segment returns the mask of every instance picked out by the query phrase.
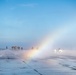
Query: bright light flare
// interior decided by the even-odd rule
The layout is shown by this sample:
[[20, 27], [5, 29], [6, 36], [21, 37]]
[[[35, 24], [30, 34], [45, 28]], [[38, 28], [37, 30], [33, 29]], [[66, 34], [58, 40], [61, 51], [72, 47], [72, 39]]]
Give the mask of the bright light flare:
[[63, 50], [62, 49], [58, 50], [55, 49], [54, 52], [57, 53], [63, 53]]

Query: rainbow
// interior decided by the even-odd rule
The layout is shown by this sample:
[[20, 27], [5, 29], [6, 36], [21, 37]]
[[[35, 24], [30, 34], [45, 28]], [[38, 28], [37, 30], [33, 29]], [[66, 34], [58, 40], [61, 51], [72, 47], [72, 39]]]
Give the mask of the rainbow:
[[64, 37], [66, 33], [67, 34], [69, 32], [70, 28], [67, 26], [63, 26], [65, 27], [61, 27], [56, 30], [51, 34], [51, 33], [48, 34], [38, 46], [40, 48], [38, 50], [34, 49], [36, 50], [29, 50], [29, 52], [27, 53], [29, 57], [28, 60], [28, 61], [32, 59], [32, 58], [41, 57], [39, 56], [44, 56], [48, 53], [45, 52], [50, 52], [51, 49], [56, 41], [62, 37]]

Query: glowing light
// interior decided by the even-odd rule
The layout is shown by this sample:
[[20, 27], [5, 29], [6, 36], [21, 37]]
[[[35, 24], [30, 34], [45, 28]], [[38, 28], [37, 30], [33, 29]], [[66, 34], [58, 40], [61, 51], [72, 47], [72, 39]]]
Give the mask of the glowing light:
[[57, 51], [55, 48], [54, 52], [56, 53]]
[[63, 53], [63, 50], [62, 49], [56, 50], [55, 48], [54, 52], [57, 53]]
[[59, 50], [60, 53], [64, 52], [62, 51], [64, 50]]

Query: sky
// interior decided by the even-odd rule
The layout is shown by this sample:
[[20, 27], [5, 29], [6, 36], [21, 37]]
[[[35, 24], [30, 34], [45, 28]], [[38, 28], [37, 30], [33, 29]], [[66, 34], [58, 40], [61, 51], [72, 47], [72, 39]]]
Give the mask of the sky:
[[34, 46], [35, 44], [39, 44], [41, 41], [42, 40], [46, 37], [47, 37], [47, 33], [48, 34], [52, 36], [52, 34], [56, 34], [54, 32], [57, 30], [61, 30], [60, 33], [62, 30], [64, 26], [66, 28], [67, 25], [67, 29], [68, 33], [65, 33], [62, 38], [61, 35], [58, 35], [59, 37], [55, 43], [55, 47], [70, 48], [68, 49], [72, 48], [76, 48], [75, 46], [76, 44], [76, 21], [75, 23], [76, 17], [75, 18], [76, 14], [76, 0], [0, 0], [0, 47], [5, 47], [6, 45], [9, 46], [14, 45], [18, 45], [28, 47]]

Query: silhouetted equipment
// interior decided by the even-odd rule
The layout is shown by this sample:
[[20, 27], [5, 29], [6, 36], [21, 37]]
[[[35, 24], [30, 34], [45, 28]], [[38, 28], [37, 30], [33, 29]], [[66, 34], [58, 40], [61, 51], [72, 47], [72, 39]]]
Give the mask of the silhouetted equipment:
[[8, 49], [8, 47], [6, 45], [6, 49]]
[[11, 49], [14, 50], [23, 50], [23, 47], [17, 46], [12, 46]]
[[23, 47], [21, 47], [21, 50], [23, 50]]
[[20, 49], [19, 45], [18, 47], [17, 47], [19, 51]]

